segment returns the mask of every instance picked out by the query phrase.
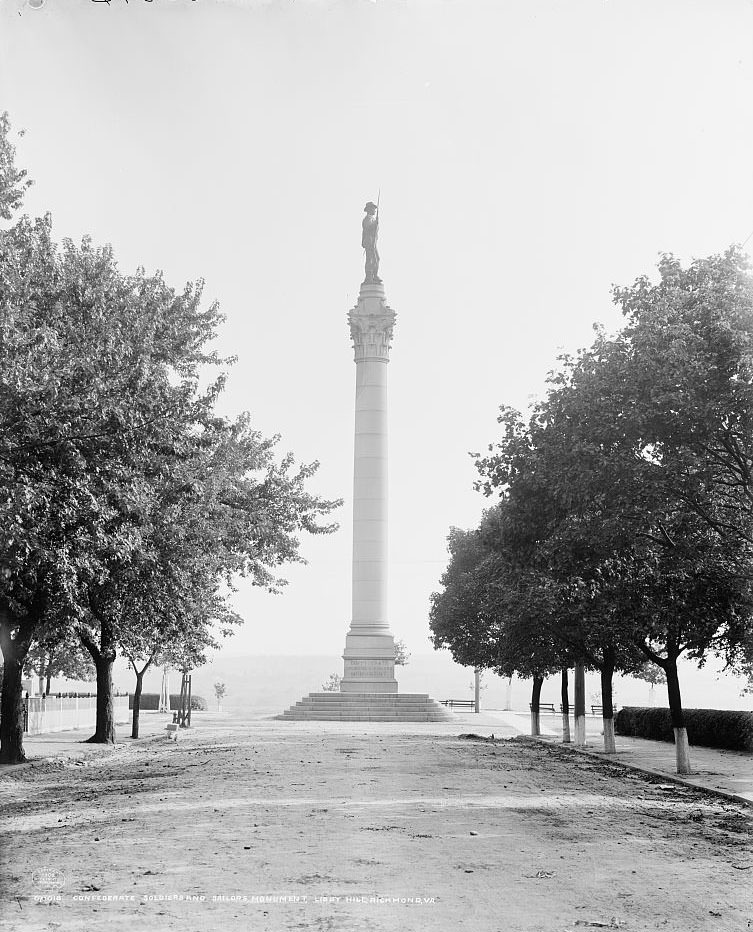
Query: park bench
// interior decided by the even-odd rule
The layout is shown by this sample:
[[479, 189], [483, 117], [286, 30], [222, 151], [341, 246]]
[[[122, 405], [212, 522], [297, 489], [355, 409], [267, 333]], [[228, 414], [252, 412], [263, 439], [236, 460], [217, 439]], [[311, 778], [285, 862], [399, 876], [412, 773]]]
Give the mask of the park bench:
[[[554, 704], [548, 703], [539, 703], [539, 711], [543, 711], [546, 710], [551, 711], [552, 715], [556, 712]], [[531, 703], [529, 703], [529, 708], [533, 711], [533, 707]]]
[[591, 705], [592, 715], [596, 716], [597, 715], [603, 715], [603, 705]]
[[446, 699], [441, 701], [442, 704], [451, 708], [457, 707], [460, 708], [464, 708], [475, 709], [475, 700], [457, 699]]

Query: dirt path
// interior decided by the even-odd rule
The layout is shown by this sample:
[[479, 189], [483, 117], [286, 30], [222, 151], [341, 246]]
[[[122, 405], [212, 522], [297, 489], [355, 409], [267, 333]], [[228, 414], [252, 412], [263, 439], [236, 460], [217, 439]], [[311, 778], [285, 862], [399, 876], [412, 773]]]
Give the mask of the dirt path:
[[750, 811], [679, 787], [663, 789], [639, 776], [524, 741], [476, 741], [445, 735], [399, 733], [393, 726], [368, 725], [369, 735], [352, 726], [266, 721], [195, 729], [176, 746], [161, 739], [123, 747], [112, 757], [81, 765], [43, 764], [0, 778], [0, 801], [3, 805], [1, 929], [19, 930], [173, 930], [391, 930], [466, 930], [503, 932], [608, 928], [643, 930], [753, 930], [753, 854]]

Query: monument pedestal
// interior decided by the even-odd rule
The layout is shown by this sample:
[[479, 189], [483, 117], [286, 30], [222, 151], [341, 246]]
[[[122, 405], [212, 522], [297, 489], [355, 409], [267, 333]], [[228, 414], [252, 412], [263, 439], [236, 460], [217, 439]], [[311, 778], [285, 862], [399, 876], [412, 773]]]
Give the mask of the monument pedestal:
[[[355, 647], [348, 647], [348, 635], [344, 656], [344, 675], [341, 681], [340, 688], [342, 693], [397, 694], [398, 686], [394, 673], [394, 659], [379, 657], [372, 659], [362, 656], [363, 648]], [[356, 652], [360, 656], [352, 656], [348, 655], [349, 650]], [[394, 642], [391, 643], [394, 657]]]

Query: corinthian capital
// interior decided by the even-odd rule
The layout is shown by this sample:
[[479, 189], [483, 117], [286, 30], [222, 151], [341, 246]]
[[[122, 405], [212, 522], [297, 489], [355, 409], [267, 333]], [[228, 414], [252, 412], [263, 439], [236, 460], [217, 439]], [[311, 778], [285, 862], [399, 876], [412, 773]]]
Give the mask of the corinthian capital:
[[354, 348], [354, 358], [356, 362], [368, 358], [376, 358], [388, 361], [396, 316], [395, 312], [387, 306], [384, 298], [374, 301], [364, 300], [362, 296], [356, 306], [347, 315]]

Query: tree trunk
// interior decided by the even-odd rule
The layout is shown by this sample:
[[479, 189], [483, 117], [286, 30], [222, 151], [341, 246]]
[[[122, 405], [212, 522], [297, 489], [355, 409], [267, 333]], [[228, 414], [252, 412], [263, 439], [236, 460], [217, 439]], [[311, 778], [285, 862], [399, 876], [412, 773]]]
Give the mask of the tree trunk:
[[531, 711], [531, 736], [540, 736], [540, 695], [545, 677], [534, 675], [532, 688]]
[[25, 763], [26, 759], [23, 747], [24, 701], [22, 686], [24, 663], [30, 647], [36, 624], [27, 618], [20, 624], [15, 625], [5, 618], [0, 618], [0, 649], [3, 655], [4, 665], [0, 698], [0, 763], [7, 764]]
[[0, 699], [0, 764], [18, 764], [26, 761], [23, 745], [24, 705], [22, 687], [22, 674], [24, 651], [22, 657], [15, 641], [3, 638], [3, 646], [2, 650], [4, 662], [2, 689]]
[[690, 761], [687, 731], [685, 724], [682, 706], [679, 680], [676, 663], [676, 657], [669, 656], [663, 668], [666, 676], [669, 704], [675, 742], [676, 762], [676, 770], [678, 774], [688, 774], [692, 773]]
[[569, 719], [569, 705], [568, 682], [568, 672], [567, 668], [563, 668], [561, 672], [561, 695], [562, 717], [562, 743], [571, 743]]
[[192, 681], [190, 675], [188, 675], [188, 701], [187, 722], [187, 726], [191, 728], [191, 719], [192, 704], [191, 685]]
[[131, 738], [136, 740], [139, 736], [140, 698], [142, 694], [144, 670], [136, 672], [136, 685], [133, 699], [132, 722], [132, 729]]
[[613, 661], [606, 660], [600, 671], [601, 688], [604, 748], [605, 753], [616, 753], [614, 731], [613, 694], [613, 674], [614, 668]]
[[586, 740], [585, 699], [585, 667], [581, 664], [576, 664], [574, 674], [574, 709], [575, 743], [578, 746], [585, 746]]
[[114, 711], [112, 689], [112, 669], [116, 656], [115, 648], [111, 641], [109, 629], [106, 625], [102, 623], [99, 646], [86, 632], [79, 632], [80, 639], [90, 654], [95, 665], [97, 686], [95, 734], [86, 740], [90, 743], [115, 743]]
[[100, 618], [100, 632], [99, 645], [94, 641], [86, 631], [79, 631], [80, 639], [92, 657], [96, 670], [97, 693], [95, 734], [86, 740], [90, 743], [115, 743], [116, 738], [115, 731], [112, 674], [112, 669], [116, 658], [115, 639], [111, 626]]
[[54, 651], [51, 649], [47, 656], [47, 660], [44, 673], [45, 679], [45, 687], [44, 694], [49, 695], [51, 691], [51, 680], [53, 675], [54, 655]]
[[90, 743], [115, 743], [116, 737], [115, 732], [113, 694], [112, 673], [115, 657], [114, 652], [99, 653], [94, 659], [96, 670], [97, 693], [95, 734], [86, 740]]

